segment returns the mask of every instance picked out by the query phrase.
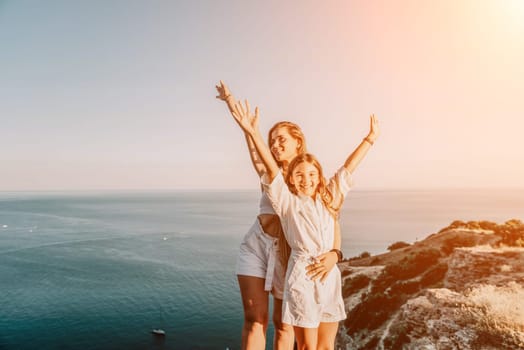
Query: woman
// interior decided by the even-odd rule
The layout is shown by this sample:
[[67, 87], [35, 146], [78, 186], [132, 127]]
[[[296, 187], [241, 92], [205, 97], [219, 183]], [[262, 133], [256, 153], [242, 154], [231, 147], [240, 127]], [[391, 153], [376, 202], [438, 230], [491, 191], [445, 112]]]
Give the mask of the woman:
[[[273, 342], [273, 348], [277, 350], [288, 350], [293, 348], [294, 338], [292, 325], [282, 324], [282, 304], [284, 279], [289, 248], [286, 244], [279, 218], [275, 213], [265, 193], [261, 193], [260, 210], [257, 219], [242, 241], [238, 258], [236, 271], [243, 303], [244, 315], [244, 322], [242, 332], [242, 349], [265, 349], [266, 333], [268, 322], [269, 292], [273, 293], [273, 321], [275, 329], [275, 336]], [[279, 122], [273, 126], [269, 132], [268, 143], [273, 157], [284, 174], [290, 162], [298, 155], [306, 151], [305, 139], [299, 127], [295, 124], [288, 122]], [[317, 264], [310, 267], [310, 274], [313, 279], [324, 279], [339, 259], [339, 254], [335, 252], [328, 252], [317, 257]], [[266, 170], [256, 150], [252, 138], [246, 133], [245, 136], [252, 163], [258, 175], [262, 176]], [[222, 81], [216, 87], [219, 95], [216, 97], [226, 102], [231, 113], [233, 113], [236, 101], [226, 85]], [[335, 240], [333, 248], [340, 250], [340, 232], [337, 224]]]
[[287, 174], [283, 174], [272, 157], [268, 148], [264, 143], [257, 128], [258, 108], [253, 118], [249, 113], [249, 107], [246, 100], [246, 109], [239, 102], [235, 107], [234, 118], [242, 129], [251, 137], [267, 171], [262, 181], [264, 190], [282, 221], [286, 238], [292, 249], [285, 280], [285, 288], [283, 306], [283, 323], [293, 325], [297, 341], [298, 349], [334, 349], [335, 338], [339, 321], [345, 319], [344, 303], [342, 298], [341, 277], [338, 268], [331, 272], [325, 283], [312, 282], [306, 275], [308, 261], [317, 254], [329, 251], [332, 247], [335, 234], [335, 222], [345, 196], [351, 185], [351, 174], [378, 136], [378, 124], [374, 115], [370, 117], [370, 133], [350, 156], [336, 174], [327, 182], [323, 175], [322, 168], [316, 158], [310, 154], [301, 154], [292, 161], [287, 170]]

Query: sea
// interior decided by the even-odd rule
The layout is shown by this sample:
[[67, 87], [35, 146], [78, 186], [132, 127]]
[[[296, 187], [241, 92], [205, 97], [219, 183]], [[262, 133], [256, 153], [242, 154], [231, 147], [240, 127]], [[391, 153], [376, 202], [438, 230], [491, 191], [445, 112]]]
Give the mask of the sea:
[[[256, 218], [259, 196], [257, 191], [110, 191], [106, 192], [0, 192], [0, 350], [104, 349], [239, 349], [243, 316], [240, 294], [234, 270], [239, 243]], [[366, 251], [375, 254], [386, 252], [389, 245], [397, 241], [414, 242], [440, 230], [455, 220], [489, 220], [501, 223], [514, 218], [524, 220], [524, 189], [479, 189], [455, 190], [352, 191], [348, 197], [341, 213], [342, 249], [346, 257], [356, 256]], [[150, 332], [154, 329], [163, 329], [167, 336], [159, 337]], [[273, 328], [269, 326], [267, 350], [271, 348]]]

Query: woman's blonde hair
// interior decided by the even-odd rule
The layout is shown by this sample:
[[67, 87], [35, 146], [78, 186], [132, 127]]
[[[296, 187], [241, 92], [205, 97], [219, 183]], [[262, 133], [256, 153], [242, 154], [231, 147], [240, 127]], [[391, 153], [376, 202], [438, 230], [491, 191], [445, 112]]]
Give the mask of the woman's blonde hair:
[[[275, 124], [271, 128], [268, 133], [268, 146], [271, 150], [272, 140], [272, 133], [276, 130], [280, 128], [285, 128], [288, 133], [298, 142], [297, 155], [305, 154], [306, 150], [306, 144], [305, 137], [302, 131], [298, 125], [294, 123], [287, 121], [282, 121]], [[281, 225], [279, 225], [280, 229], [278, 233], [279, 258], [283, 266], [287, 266], [287, 263], [290, 255], [291, 249], [286, 239], [282, 229]], [[272, 152], [271, 153], [272, 156], [277, 163], [279, 167], [282, 167], [282, 163], [275, 158]]]
[[341, 206], [340, 200], [335, 203], [335, 196], [331, 192], [327, 186], [326, 180], [323, 174], [322, 168], [319, 162], [316, 157], [309, 153], [305, 153], [299, 155], [293, 159], [293, 161], [289, 164], [287, 173], [285, 177], [285, 181], [288, 186], [290, 191], [297, 196], [298, 191], [295, 185], [291, 183], [291, 180], [294, 169], [300, 164], [306, 162], [312, 164], [318, 170], [319, 174], [319, 183], [317, 187], [316, 192], [320, 197], [324, 205], [333, 217], [336, 220]]
[[[297, 124], [287, 121], [282, 121], [273, 125], [273, 127], [269, 130], [268, 137], [268, 146], [271, 150], [272, 140], [272, 133], [276, 130], [280, 128], [285, 128], [288, 133], [297, 141], [299, 145], [297, 151], [297, 155], [303, 154], [307, 151], [306, 148], [305, 136], [300, 128]], [[273, 153], [270, 152], [280, 168], [283, 165], [278, 160], [274, 158]]]

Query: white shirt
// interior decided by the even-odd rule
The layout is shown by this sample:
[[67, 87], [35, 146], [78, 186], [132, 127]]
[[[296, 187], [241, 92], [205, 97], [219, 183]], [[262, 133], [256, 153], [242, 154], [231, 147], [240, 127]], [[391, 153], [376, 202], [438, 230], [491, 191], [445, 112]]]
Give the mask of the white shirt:
[[[317, 281], [313, 282], [306, 275], [306, 267], [311, 263], [313, 258], [332, 249], [334, 241], [334, 219], [318, 196], [314, 199], [308, 196], [297, 195], [291, 194], [280, 172], [270, 185], [264, 177], [262, 183], [275, 211], [279, 215], [286, 239], [292, 250], [286, 274], [283, 305], [283, 322], [292, 325], [309, 328], [317, 328], [320, 322], [334, 322], [345, 319], [344, 305], [341, 293], [341, 283], [340, 272], [336, 266], [332, 269], [324, 283]], [[329, 181], [328, 186], [335, 199], [335, 203], [341, 203], [352, 184], [351, 175], [343, 166]]]

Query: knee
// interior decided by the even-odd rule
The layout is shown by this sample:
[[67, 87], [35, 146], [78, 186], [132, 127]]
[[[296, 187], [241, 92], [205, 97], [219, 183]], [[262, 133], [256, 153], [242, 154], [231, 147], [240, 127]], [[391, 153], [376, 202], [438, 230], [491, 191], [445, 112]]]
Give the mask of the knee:
[[334, 350], [335, 346], [335, 339], [319, 339], [317, 345], [317, 350]]
[[282, 322], [282, 317], [280, 316], [273, 316], [273, 325], [275, 326], [275, 330], [276, 332], [291, 333], [292, 335], [293, 331], [293, 326], [290, 325]]
[[266, 311], [250, 310], [244, 313], [244, 323], [245, 327], [252, 331], [263, 330], [267, 329], [268, 321], [268, 312]]
[[283, 334], [288, 334], [293, 335], [293, 326], [284, 323], [283, 324], [281, 315], [278, 315], [274, 314], [273, 317], [273, 321], [274, 327], [276, 332]]
[[317, 350], [334, 350], [334, 344], [318, 344], [317, 346]]
[[318, 348], [313, 345], [309, 344], [305, 344], [302, 348], [304, 350], [318, 350]]
[[247, 331], [248, 334], [265, 334], [267, 330], [267, 323], [262, 323], [261, 321], [249, 320], [245, 320], [244, 325], [244, 331]]
[[297, 350], [316, 350], [320, 349], [315, 344], [305, 343], [303, 344], [297, 344]]

